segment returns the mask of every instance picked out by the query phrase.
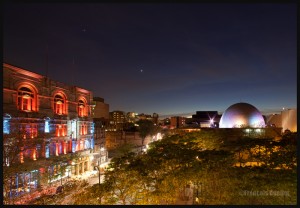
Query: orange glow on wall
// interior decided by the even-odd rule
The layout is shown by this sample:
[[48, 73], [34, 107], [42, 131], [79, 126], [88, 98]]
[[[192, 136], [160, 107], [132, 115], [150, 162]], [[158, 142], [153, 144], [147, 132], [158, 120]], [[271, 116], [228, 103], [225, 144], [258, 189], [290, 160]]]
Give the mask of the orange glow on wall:
[[30, 135], [31, 138], [36, 138], [37, 136], [37, 124], [31, 124], [29, 129], [31, 137]]
[[36, 149], [33, 149], [32, 154], [32, 159], [35, 160], [37, 159], [37, 154]]
[[41, 173], [45, 173], [45, 168], [39, 168], [39, 172]]
[[64, 140], [62, 143], [63, 149], [63, 154], [67, 154], [67, 144]]
[[59, 154], [59, 143], [57, 141], [56, 144], [55, 155], [58, 156]]
[[23, 152], [24, 151], [20, 152], [20, 163], [24, 163], [24, 156]]
[[83, 150], [84, 148], [83, 141], [81, 139], [80, 144], [80, 150]]
[[80, 149], [80, 141], [78, 141], [80, 140], [76, 141], [76, 151], [79, 151]]
[[63, 125], [62, 134], [62, 136], [66, 136], [67, 132], [67, 126], [65, 125]]
[[84, 128], [84, 135], [88, 134], [87, 133], [87, 125], [85, 125]]
[[69, 140], [69, 147], [68, 145], [69, 152], [72, 152], [72, 140]]

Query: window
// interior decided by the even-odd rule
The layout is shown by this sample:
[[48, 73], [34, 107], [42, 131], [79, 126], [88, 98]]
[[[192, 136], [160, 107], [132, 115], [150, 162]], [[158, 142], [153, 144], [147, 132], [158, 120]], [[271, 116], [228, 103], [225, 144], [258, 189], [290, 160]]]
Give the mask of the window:
[[36, 138], [38, 134], [38, 128], [37, 124], [22, 124], [20, 127], [20, 131], [23, 135], [23, 137], [24, 139], [29, 138]]
[[65, 100], [62, 95], [57, 94], [56, 96], [55, 94], [54, 103], [54, 112], [59, 115], [66, 114], [66, 109], [65, 111], [66, 107], [65, 104]]
[[45, 120], [45, 124], [44, 131], [45, 133], [49, 133], [50, 131], [50, 119], [48, 116]]
[[10, 124], [9, 119], [10, 121], [11, 117], [9, 114], [5, 114], [5, 116], [3, 118], [3, 133], [5, 134], [9, 134], [10, 132]]
[[30, 112], [35, 110], [35, 96], [34, 94], [29, 88], [25, 87], [21, 87], [18, 91], [18, 99], [17, 101], [18, 109], [24, 111]]
[[57, 124], [56, 127], [56, 131], [55, 135], [58, 137], [62, 136], [66, 136], [67, 134], [67, 125], [65, 124]]
[[50, 146], [51, 145], [47, 144], [45, 146], [45, 158], [49, 158], [50, 156]]
[[79, 134], [82, 135], [87, 135], [87, 124], [86, 123], [82, 123], [80, 126], [80, 129]]
[[84, 101], [80, 100], [79, 99], [78, 106], [78, 116], [81, 117], [86, 116], [85, 103]]

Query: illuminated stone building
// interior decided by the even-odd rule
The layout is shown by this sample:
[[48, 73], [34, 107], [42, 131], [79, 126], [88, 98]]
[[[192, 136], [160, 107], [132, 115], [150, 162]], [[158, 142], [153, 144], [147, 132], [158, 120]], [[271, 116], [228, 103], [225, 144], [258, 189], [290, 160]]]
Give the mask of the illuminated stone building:
[[[81, 174], [94, 168], [90, 165], [91, 157], [91, 153], [94, 147], [94, 142], [93, 133], [94, 129], [90, 106], [93, 99], [93, 95], [91, 91], [79, 87], [67, 85], [50, 79], [51, 78], [5, 63], [4, 62], [3, 67], [3, 133], [6, 139], [13, 134], [19, 133], [24, 139], [24, 141], [42, 139], [44, 142], [30, 148], [26, 148], [26, 143], [24, 144], [23, 151], [18, 152], [16, 161], [8, 154], [3, 154], [3, 166], [9, 166], [33, 162], [37, 163], [41, 160], [54, 157], [58, 157], [74, 153], [80, 153], [80, 158], [75, 161], [70, 161], [64, 173], [58, 173], [56, 165], [45, 167], [41, 167], [37, 170], [30, 170], [24, 173], [16, 173], [12, 178], [10, 192], [25, 192], [40, 185], [39, 175], [45, 171], [53, 175], [50, 180], [58, 180], [63, 177]], [[8, 141], [3, 141], [3, 145], [9, 145]]]

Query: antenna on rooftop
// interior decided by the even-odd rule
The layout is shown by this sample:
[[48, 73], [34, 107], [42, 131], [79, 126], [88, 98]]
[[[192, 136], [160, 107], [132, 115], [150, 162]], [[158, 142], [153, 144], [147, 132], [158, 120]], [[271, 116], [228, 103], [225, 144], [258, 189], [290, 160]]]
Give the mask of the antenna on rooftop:
[[48, 43], [46, 43], [46, 77], [48, 77]]
[[48, 32], [46, 29], [46, 35], [45, 33], [46, 38], [45, 36], [46, 41], [45, 39], [46, 45], [46, 74], [45, 74], [48, 79], [49, 73], [48, 69], [49, 61], [49, 54], [48, 39]]
[[74, 80], [75, 66], [75, 59], [73, 55], [73, 62], [71, 74], [71, 84], [75, 85]]

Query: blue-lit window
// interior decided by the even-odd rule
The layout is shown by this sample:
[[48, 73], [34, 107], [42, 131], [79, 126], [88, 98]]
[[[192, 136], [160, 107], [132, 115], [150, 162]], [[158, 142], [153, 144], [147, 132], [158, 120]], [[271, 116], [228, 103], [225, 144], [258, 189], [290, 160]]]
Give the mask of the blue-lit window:
[[3, 133], [5, 134], [9, 134], [10, 132], [10, 124], [9, 119], [10, 121], [11, 117], [9, 114], [5, 114], [4, 118], [3, 119]]
[[8, 119], [4, 119], [3, 124], [3, 133], [5, 134], [9, 134], [10, 132], [9, 123]]
[[48, 120], [46, 120], [45, 123], [45, 130], [44, 128], [45, 133], [49, 133], [50, 131], [50, 125]]
[[59, 143], [59, 154], [62, 154], [62, 149], [63, 151], [62, 145], [63, 144]]
[[96, 124], [92, 123], [91, 125], [90, 132], [92, 135], [94, 132], [94, 125]]
[[76, 141], [74, 141], [76, 140], [72, 141], [72, 152], [74, 153], [76, 150]]
[[48, 144], [45, 146], [45, 157], [48, 158], [50, 157], [50, 148]]
[[88, 139], [86, 139], [85, 142], [85, 149], [89, 149], [90, 147], [90, 143]]
[[76, 131], [76, 121], [72, 121], [71, 124], [71, 131], [74, 132]]
[[91, 146], [90, 144], [92, 150], [94, 147], [94, 138], [91, 138]]

